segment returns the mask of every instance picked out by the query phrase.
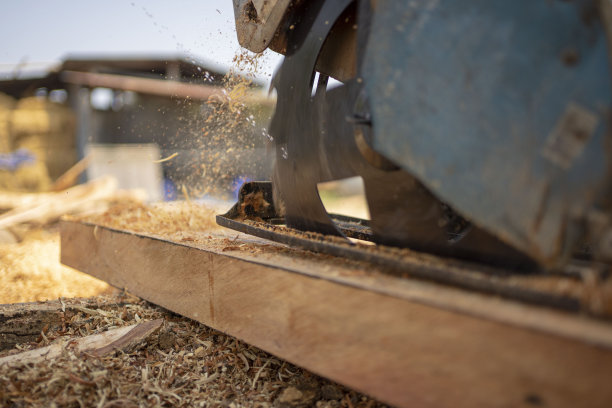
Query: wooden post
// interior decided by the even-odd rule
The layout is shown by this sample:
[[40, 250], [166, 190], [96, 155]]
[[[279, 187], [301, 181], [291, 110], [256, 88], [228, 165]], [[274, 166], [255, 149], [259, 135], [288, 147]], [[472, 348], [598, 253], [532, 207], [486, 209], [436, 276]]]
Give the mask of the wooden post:
[[[76, 140], [77, 160], [81, 160], [85, 158], [87, 147], [89, 143], [93, 141], [92, 116], [90, 97], [90, 90], [83, 86], [68, 84], [69, 102], [76, 116]], [[79, 178], [80, 182], [87, 181], [86, 173], [82, 173]]]

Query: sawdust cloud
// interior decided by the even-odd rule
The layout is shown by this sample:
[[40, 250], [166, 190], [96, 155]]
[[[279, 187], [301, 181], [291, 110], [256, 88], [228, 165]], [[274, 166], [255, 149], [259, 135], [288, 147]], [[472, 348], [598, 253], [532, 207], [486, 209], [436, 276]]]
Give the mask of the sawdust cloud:
[[271, 164], [266, 153], [270, 141], [266, 128], [272, 112], [272, 102], [256, 91], [261, 87], [255, 82], [260, 69], [259, 62], [264, 54], [254, 54], [244, 49], [234, 56], [233, 67], [219, 80], [205, 73], [201, 79], [206, 83], [219, 83], [220, 90], [199, 107], [199, 112], [193, 114], [193, 101], [184, 101], [186, 113], [183, 117], [184, 129], [198, 129], [193, 132], [180, 134], [172, 144], [193, 150], [191, 156], [181, 158], [181, 176], [174, 179], [180, 198], [188, 199], [206, 197], [214, 197], [231, 200], [241, 182], [255, 178], [269, 179]]

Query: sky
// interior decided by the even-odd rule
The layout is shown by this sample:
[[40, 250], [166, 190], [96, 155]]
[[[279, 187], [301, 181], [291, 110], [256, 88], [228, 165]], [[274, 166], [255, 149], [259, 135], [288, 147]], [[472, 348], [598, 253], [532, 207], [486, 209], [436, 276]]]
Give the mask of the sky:
[[[0, 0], [4, 3], [0, 17], [0, 75], [5, 76], [14, 72], [16, 64], [25, 62], [29, 69], [45, 66], [59, 61], [67, 55], [100, 55], [136, 57], [181, 55], [218, 66], [227, 67], [232, 66], [232, 58], [240, 49], [235, 33], [232, 0], [114, 0], [93, 1], [81, 0]], [[268, 79], [281, 58], [268, 50], [262, 61], [261, 77]]]

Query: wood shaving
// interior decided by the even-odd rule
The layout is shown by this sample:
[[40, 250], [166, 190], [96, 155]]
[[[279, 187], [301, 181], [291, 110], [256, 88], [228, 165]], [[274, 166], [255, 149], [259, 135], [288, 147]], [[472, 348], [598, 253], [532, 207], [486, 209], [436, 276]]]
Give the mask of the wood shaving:
[[32, 230], [27, 232], [22, 242], [0, 244], [0, 279], [2, 283], [0, 287], [0, 303], [13, 303], [56, 299], [61, 296], [65, 297], [88, 296], [96, 295], [112, 290], [106, 283], [90, 276], [63, 265], [59, 261], [60, 249], [58, 232], [50, 228], [50, 230]]
[[[8, 351], [0, 352], [0, 357], [43, 346], [66, 337], [80, 337], [137, 323], [137, 316], [144, 320], [165, 319], [164, 323], [159, 333], [128, 353], [116, 352], [104, 357], [95, 357], [87, 354], [80, 356], [66, 348], [60, 358], [44, 363], [0, 367], [0, 405], [22, 407], [47, 406], [90, 407], [209, 407], [216, 406], [239, 407], [292, 407], [305, 406], [328, 407], [382, 407], [383, 405], [370, 398], [321, 378], [222, 333], [133, 297], [125, 292], [112, 297], [106, 296], [90, 299], [65, 299], [66, 311], [62, 313], [63, 322], [62, 327], [46, 332], [46, 339], [19, 345]], [[85, 305], [78, 309], [73, 306]]]
[[167, 157], [157, 160], [153, 161], [153, 163], [163, 163], [169, 161], [178, 156], [178, 154], [180, 153], [176, 152]]
[[106, 227], [140, 233], [151, 233], [157, 235], [171, 235], [178, 232], [193, 231], [208, 231], [220, 228], [216, 223], [214, 218], [218, 210], [189, 201], [175, 202], [149, 206], [139, 203], [125, 203], [111, 207], [102, 214], [80, 218], [81, 221], [101, 225]]

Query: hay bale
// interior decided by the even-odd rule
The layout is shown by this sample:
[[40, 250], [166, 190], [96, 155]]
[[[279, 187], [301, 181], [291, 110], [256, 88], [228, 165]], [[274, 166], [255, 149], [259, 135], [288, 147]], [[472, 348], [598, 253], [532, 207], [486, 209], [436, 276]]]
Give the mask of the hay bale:
[[46, 155], [47, 145], [47, 134], [27, 134], [13, 141], [14, 150], [23, 148], [28, 150], [35, 154], [36, 157], [44, 159]]
[[26, 149], [31, 152], [35, 156], [37, 160], [44, 162], [47, 156], [47, 135], [43, 134], [29, 134], [15, 140], [13, 143], [14, 150], [22, 149]]
[[76, 146], [68, 146], [58, 145], [57, 140], [59, 138], [57, 134], [30, 134], [17, 139], [14, 144], [14, 150], [25, 148], [34, 154], [37, 159], [45, 163], [49, 171], [49, 175], [53, 180], [60, 176], [77, 162]]
[[63, 105], [49, 101], [45, 99], [34, 97], [28, 97], [18, 101], [13, 112], [13, 128], [17, 138], [29, 134], [55, 134], [63, 136], [55, 139], [62, 145], [69, 145], [74, 138], [75, 120], [74, 115], [71, 110]]
[[0, 109], [12, 109], [15, 105], [15, 99], [11, 96], [0, 92]]
[[46, 163], [49, 175], [52, 180], [56, 180], [58, 178], [74, 165], [77, 161], [76, 147], [67, 148], [59, 147], [49, 147], [46, 152], [46, 156], [45, 163]]
[[12, 142], [11, 119], [11, 112], [15, 105], [15, 100], [11, 96], [1, 93], [0, 94], [0, 153], [6, 153], [12, 151]]
[[11, 124], [10, 120], [11, 112], [10, 110], [2, 110], [0, 107], [0, 153], [7, 153], [12, 151], [12, 139]]
[[12, 149], [25, 148], [34, 153], [38, 160], [42, 161], [47, 165], [48, 174], [53, 180], [60, 176], [76, 162], [76, 140], [75, 135], [76, 131], [75, 118], [73, 112], [63, 105], [51, 102], [45, 99], [34, 97], [29, 97], [18, 101], [12, 113], [11, 123], [13, 132]]
[[23, 192], [37, 192], [48, 191], [51, 185], [51, 181], [45, 163], [37, 160], [35, 163], [29, 164], [25, 164], [13, 171], [7, 170], [0, 170], [0, 190]]
[[50, 116], [46, 110], [38, 109], [34, 110], [26, 109], [14, 109], [12, 116], [12, 124], [17, 138], [33, 134], [40, 134], [49, 132], [51, 125], [51, 121]]

